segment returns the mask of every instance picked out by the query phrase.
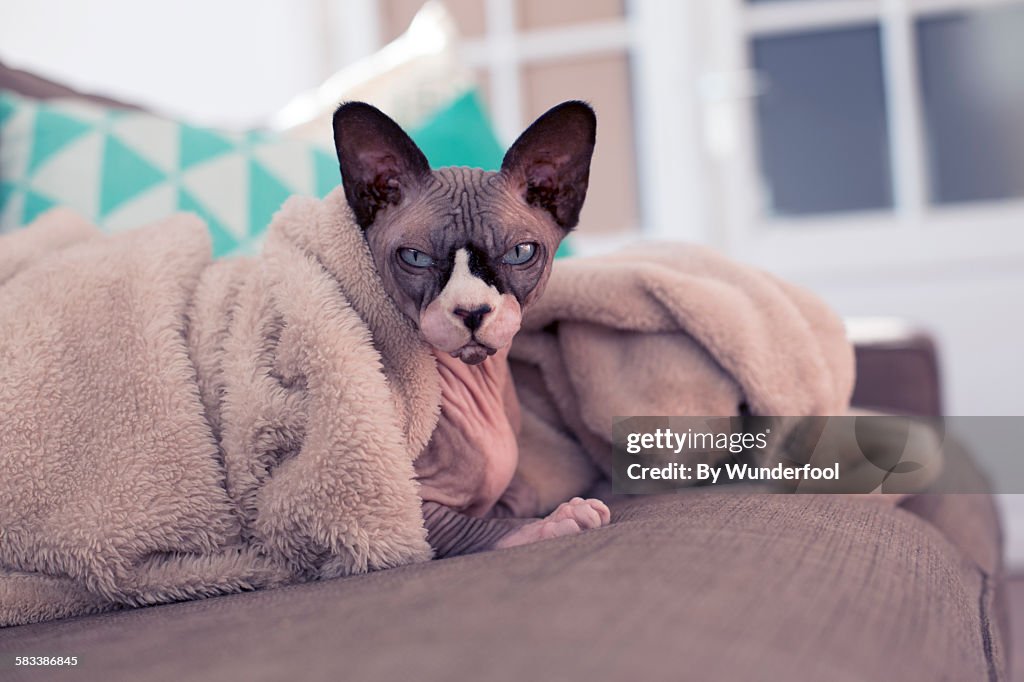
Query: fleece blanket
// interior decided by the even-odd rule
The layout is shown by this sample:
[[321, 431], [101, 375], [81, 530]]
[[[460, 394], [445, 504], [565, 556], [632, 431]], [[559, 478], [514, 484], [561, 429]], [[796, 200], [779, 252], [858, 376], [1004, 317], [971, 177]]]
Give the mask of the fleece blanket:
[[840, 318], [816, 295], [770, 274], [739, 263], [703, 246], [648, 242], [605, 256], [567, 259], [554, 269], [545, 294], [527, 316], [510, 353], [524, 424], [520, 445], [520, 474], [540, 495], [541, 508], [549, 510], [565, 499], [585, 493], [599, 478], [611, 476], [612, 417], [655, 415], [706, 416], [760, 415], [765, 416], [843, 415], [847, 410], [854, 383], [854, 356]]
[[[0, 625], [12, 625], [129, 606], [179, 600], [376, 570], [429, 558], [412, 464], [436, 427], [440, 398], [435, 362], [411, 323], [393, 306], [382, 287], [340, 188], [323, 200], [292, 198], [275, 217], [259, 257], [212, 262], [204, 225], [194, 216], [178, 216], [136, 231], [106, 237], [68, 212], [53, 211], [26, 230], [0, 238], [0, 543]], [[611, 417], [629, 415], [842, 414], [853, 382], [853, 359], [839, 320], [816, 297], [699, 247], [661, 244], [602, 258], [570, 259], [556, 265], [544, 297], [529, 311], [509, 357], [523, 410], [520, 471], [548, 509], [585, 490], [610, 467]]]
[[294, 198], [276, 216], [260, 257], [213, 262], [205, 225], [194, 216], [180, 215], [146, 228], [107, 237], [66, 211], [52, 211], [26, 230], [0, 238], [0, 598], [0, 625], [26, 623], [132, 605], [151, 604], [375, 570], [430, 558], [412, 464], [429, 439], [437, 420], [440, 391], [433, 359], [411, 323], [393, 306], [377, 278], [367, 246], [339, 191], [323, 202]]

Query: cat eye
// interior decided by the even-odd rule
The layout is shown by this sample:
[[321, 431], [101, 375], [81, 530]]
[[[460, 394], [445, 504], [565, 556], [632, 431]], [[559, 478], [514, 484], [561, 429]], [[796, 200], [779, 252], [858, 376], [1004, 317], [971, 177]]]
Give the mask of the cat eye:
[[502, 258], [502, 262], [509, 265], [521, 265], [530, 261], [534, 256], [537, 246], [535, 243], [525, 242], [515, 246], [506, 253]]
[[413, 267], [420, 268], [426, 268], [434, 265], [435, 260], [423, 252], [410, 248], [400, 248], [398, 252], [399, 257], [407, 264]]

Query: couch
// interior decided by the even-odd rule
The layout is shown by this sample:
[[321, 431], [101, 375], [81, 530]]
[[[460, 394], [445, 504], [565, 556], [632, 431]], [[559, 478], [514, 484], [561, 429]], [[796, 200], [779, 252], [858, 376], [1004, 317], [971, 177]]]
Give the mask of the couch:
[[[718, 494], [694, 491], [680, 494], [614, 500], [612, 525], [607, 528], [528, 546], [418, 564], [357, 577], [0, 630], [0, 679], [104, 680], [576, 680], [668, 679], [705, 680], [1006, 680], [1009, 669], [1001, 535], [991, 495], [916, 495], [895, 506], [874, 499], [821, 495]], [[886, 335], [856, 335], [858, 372], [856, 405], [925, 416], [942, 412], [935, 345], [922, 333], [890, 330]], [[78, 656], [78, 666], [57, 668], [15, 667], [13, 656]], [[22, 82], [44, 97], [49, 86], [34, 79]]]

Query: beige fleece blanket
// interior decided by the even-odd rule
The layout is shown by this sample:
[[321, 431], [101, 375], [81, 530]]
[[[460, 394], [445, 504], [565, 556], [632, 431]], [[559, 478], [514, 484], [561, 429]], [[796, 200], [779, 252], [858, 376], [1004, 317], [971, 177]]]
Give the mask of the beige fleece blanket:
[[854, 384], [854, 358], [841, 319], [815, 295], [769, 274], [731, 260], [708, 248], [688, 244], [642, 243], [608, 256], [566, 259], [554, 269], [545, 295], [529, 313], [510, 353], [516, 385], [523, 408], [520, 475], [540, 493], [544, 510], [587, 490], [601, 475], [610, 476], [613, 416], [728, 416], [740, 414], [741, 407], [751, 414], [768, 416], [845, 415]]
[[[0, 561], [0, 625], [33, 622], [131, 605], [159, 603], [373, 570], [429, 558], [411, 465], [435, 427], [440, 396], [434, 362], [412, 326], [387, 299], [340, 189], [323, 201], [292, 198], [275, 218], [261, 256], [211, 263], [203, 224], [194, 217], [176, 216], [151, 227], [106, 238], [67, 212], [54, 211], [24, 231], [0, 238]], [[541, 492], [541, 505], [550, 508], [589, 487], [610, 465], [611, 417], [634, 415], [728, 415], [745, 406], [756, 415], [842, 414], [853, 383], [852, 353], [837, 317], [809, 293], [697, 247], [661, 244], [594, 259], [571, 259], [557, 263], [544, 298], [528, 313], [510, 356], [523, 411], [520, 473]]]
[[133, 605], [150, 604], [375, 570], [429, 558], [412, 463], [436, 425], [440, 394], [434, 362], [412, 326], [386, 296], [341, 192], [324, 201], [292, 198], [275, 218], [260, 258], [212, 262], [205, 227], [196, 217], [180, 215], [143, 229], [107, 237], [66, 211], [53, 211], [25, 230], [0, 238], [0, 557], [0, 626], [25, 623]]

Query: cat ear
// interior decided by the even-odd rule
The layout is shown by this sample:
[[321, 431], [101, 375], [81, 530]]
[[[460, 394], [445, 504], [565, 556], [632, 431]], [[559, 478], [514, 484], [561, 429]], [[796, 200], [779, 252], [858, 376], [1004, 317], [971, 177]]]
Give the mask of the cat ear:
[[549, 212], [557, 224], [568, 231], [577, 225], [588, 185], [590, 165], [596, 138], [596, 117], [593, 110], [588, 104], [578, 101], [567, 101], [549, 110], [524, 131], [507, 152], [502, 163], [501, 171], [512, 183], [527, 203], [541, 208]]
[[359, 225], [365, 229], [373, 223], [379, 211], [390, 205], [398, 205], [401, 201], [404, 193], [417, 183], [422, 182], [430, 173], [429, 163], [422, 152], [398, 124], [378, 109], [364, 102], [348, 102], [336, 109], [333, 119], [334, 140], [346, 196]]

